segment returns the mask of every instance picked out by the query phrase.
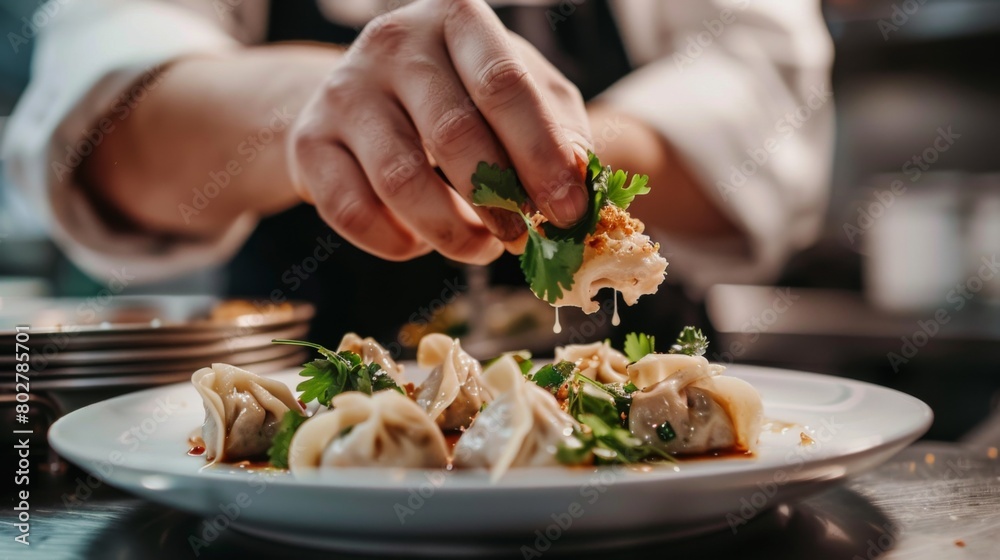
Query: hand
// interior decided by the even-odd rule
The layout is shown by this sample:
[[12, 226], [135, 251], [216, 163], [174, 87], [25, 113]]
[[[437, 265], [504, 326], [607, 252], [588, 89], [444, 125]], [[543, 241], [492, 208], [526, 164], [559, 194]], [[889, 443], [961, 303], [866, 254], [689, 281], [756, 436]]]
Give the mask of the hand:
[[[483, 0], [422, 0], [380, 16], [369, 23], [326, 82], [298, 116], [288, 140], [290, 173], [299, 195], [316, 206], [321, 217], [350, 242], [380, 257], [401, 261], [435, 250], [453, 259], [482, 265], [495, 259], [504, 250], [500, 241], [515, 240], [523, 231], [523, 223], [512, 213], [472, 207], [468, 201], [473, 186], [470, 179], [479, 161], [514, 166], [537, 208], [553, 223], [566, 227], [581, 218], [587, 203], [582, 169], [591, 138], [586, 110], [578, 90], [523, 39], [510, 34]], [[436, 163], [454, 190], [433, 170]]]

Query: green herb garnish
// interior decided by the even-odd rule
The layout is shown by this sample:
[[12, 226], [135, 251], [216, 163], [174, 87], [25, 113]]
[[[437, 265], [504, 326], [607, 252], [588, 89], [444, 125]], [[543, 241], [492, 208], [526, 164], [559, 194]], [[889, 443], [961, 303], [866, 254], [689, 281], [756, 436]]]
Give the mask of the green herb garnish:
[[676, 433], [668, 421], [665, 421], [656, 428], [656, 432], [658, 436], [661, 440], [665, 442], [669, 442], [676, 438]]
[[532, 359], [532, 354], [526, 350], [506, 352], [500, 355], [482, 362], [482, 367], [484, 370], [489, 367], [502, 358], [506, 356], [511, 356], [517, 364], [522, 374], [526, 377], [530, 377], [530, 373], [534, 366]]
[[550, 223], [543, 224], [544, 235], [535, 228], [523, 208], [528, 202], [528, 195], [513, 169], [501, 169], [499, 165], [480, 162], [471, 179], [473, 184], [472, 201], [476, 205], [503, 209], [520, 214], [527, 227], [528, 237], [524, 252], [520, 258], [521, 268], [535, 296], [553, 304], [562, 297], [563, 291], [571, 289], [574, 281], [573, 277], [583, 263], [584, 237], [594, 232], [600, 217], [600, 209], [607, 204], [614, 204], [626, 210], [636, 195], [649, 193], [648, 176], [633, 176], [627, 188], [625, 184], [627, 174], [620, 170], [613, 173], [609, 166], [602, 166], [596, 155], [589, 153], [586, 183], [590, 197], [589, 210], [583, 220], [568, 229], [557, 228]]
[[640, 333], [633, 332], [626, 335], [624, 346], [624, 353], [632, 363], [639, 361], [644, 355], [655, 353], [655, 337]]
[[578, 419], [581, 424], [580, 429], [574, 430], [574, 443], [570, 445], [561, 445], [557, 451], [556, 457], [562, 464], [573, 465], [592, 463], [597, 465], [634, 463], [654, 458], [673, 460], [670, 455], [651, 446], [643, 444], [626, 429], [606, 422], [596, 415], [583, 413]]
[[632, 394], [639, 389], [630, 381], [627, 383], [613, 383], [605, 385], [606, 390], [612, 395], [615, 401], [616, 408], [623, 427], [627, 427], [632, 401]]
[[675, 343], [669, 348], [669, 353], [674, 354], [683, 354], [691, 356], [703, 356], [707, 350], [709, 343], [707, 339], [700, 330], [690, 326], [683, 328]]
[[267, 453], [270, 463], [274, 466], [280, 468], [288, 468], [288, 453], [290, 444], [293, 436], [299, 427], [306, 421], [306, 417], [293, 410], [289, 410], [285, 414], [282, 419], [278, 430], [272, 440], [272, 444]]
[[274, 343], [304, 346], [317, 350], [325, 358], [314, 360], [303, 365], [303, 370], [299, 375], [308, 379], [298, 384], [296, 390], [301, 392], [300, 399], [304, 404], [315, 400], [325, 406], [329, 406], [332, 399], [343, 392], [352, 391], [359, 391], [370, 395], [381, 390], [390, 389], [406, 394], [379, 364], [375, 363], [364, 364], [361, 357], [357, 354], [349, 351], [335, 352], [315, 343], [294, 340], [276, 339]]
[[572, 376], [576, 367], [573, 362], [563, 361], [554, 364], [548, 364], [542, 367], [532, 376], [531, 380], [541, 387], [546, 389], [555, 394], [559, 391], [560, 387], [566, 383]]

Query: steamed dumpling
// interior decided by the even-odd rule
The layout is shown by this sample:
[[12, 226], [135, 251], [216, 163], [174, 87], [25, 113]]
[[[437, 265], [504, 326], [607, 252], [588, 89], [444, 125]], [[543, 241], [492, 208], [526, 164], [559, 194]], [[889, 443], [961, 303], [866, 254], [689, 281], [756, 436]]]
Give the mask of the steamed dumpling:
[[574, 445], [572, 431], [577, 425], [574, 419], [562, 410], [552, 394], [524, 378], [515, 359], [508, 355], [501, 358], [488, 367], [483, 376], [484, 383], [495, 399], [479, 415], [459, 439], [454, 450], [453, 465], [462, 468], [490, 468], [492, 481], [497, 481], [510, 467], [541, 466], [557, 465], [556, 452], [561, 444]]
[[[761, 397], [750, 384], [740, 379], [723, 375], [724, 366], [709, 363], [704, 357], [675, 354], [649, 354], [628, 367], [629, 379], [641, 390], [633, 394], [629, 423], [630, 430], [635, 437], [668, 453], [679, 454], [703, 453], [714, 450], [755, 451], [763, 419], [763, 407]], [[664, 422], [669, 422], [675, 437], [664, 442]]]
[[664, 279], [668, 263], [659, 253], [659, 246], [644, 234], [644, 224], [613, 204], [608, 204], [600, 210], [600, 219], [594, 232], [586, 237], [582, 264], [575, 274], [572, 288], [566, 291], [553, 305], [557, 307], [568, 306], [580, 307], [587, 314], [597, 312], [600, 305], [592, 299], [597, 295], [600, 289], [609, 287], [619, 291], [627, 305], [634, 305], [640, 296], [655, 293]]
[[462, 349], [459, 341], [442, 334], [430, 334], [423, 337], [418, 345], [417, 356], [418, 365], [423, 368], [434, 368], [425, 380], [416, 390], [413, 398], [443, 430], [455, 430], [468, 427], [484, 403], [489, 401], [489, 395], [481, 381], [482, 369], [480, 363], [469, 355]]
[[234, 461], [259, 457], [266, 453], [285, 413], [290, 409], [302, 413], [301, 406], [286, 385], [276, 380], [261, 376], [231, 365], [217, 363], [208, 368], [202, 368], [193, 374], [192, 382], [203, 399], [206, 414], [202, 432], [207, 460], [213, 463], [221, 460]]
[[395, 362], [388, 351], [374, 339], [370, 337], [362, 338], [355, 333], [351, 332], [344, 335], [336, 351], [338, 352], [347, 351], [353, 352], [359, 355], [365, 364], [376, 363], [380, 365], [397, 384], [402, 385], [403, 366]]
[[293, 472], [319, 467], [364, 467], [445, 468], [448, 463], [447, 447], [442, 432], [418, 405], [401, 393], [386, 390], [370, 396], [360, 392], [346, 392], [332, 398], [332, 410], [322, 412], [306, 421], [296, 432], [290, 444], [288, 458], [289, 468]]
[[555, 348], [555, 362], [566, 361], [575, 363], [579, 372], [584, 376], [602, 383], [614, 383], [625, 382], [629, 379], [626, 371], [629, 361], [625, 355], [611, 347], [608, 341], [587, 344], [571, 345]]

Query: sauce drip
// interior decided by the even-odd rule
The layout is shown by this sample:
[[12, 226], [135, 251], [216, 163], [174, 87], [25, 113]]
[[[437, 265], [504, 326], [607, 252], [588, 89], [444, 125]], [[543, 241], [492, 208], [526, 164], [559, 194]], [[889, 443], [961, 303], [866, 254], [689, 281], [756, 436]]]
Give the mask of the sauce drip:
[[562, 332], [562, 327], [560, 323], [559, 316], [559, 308], [555, 306], [555, 321], [553, 327], [553, 333], [558, 334]]
[[189, 449], [187, 455], [192, 456], [202, 456], [205, 452], [205, 447], [200, 445], [195, 445]]
[[618, 310], [618, 291], [613, 289], [613, 302], [614, 300], [613, 309], [614, 309], [612, 319], [611, 321], [612, 325], [616, 326], [620, 325], [621, 322]]

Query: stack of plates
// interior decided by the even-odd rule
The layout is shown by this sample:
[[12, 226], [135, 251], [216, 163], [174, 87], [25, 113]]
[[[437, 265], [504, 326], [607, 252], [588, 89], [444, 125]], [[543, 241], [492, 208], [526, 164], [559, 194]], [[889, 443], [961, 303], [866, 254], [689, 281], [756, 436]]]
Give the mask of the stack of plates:
[[116, 296], [107, 298], [67, 299], [0, 298], [0, 347], [9, 350], [0, 355], [0, 387], [8, 398], [15, 389], [15, 345], [18, 340], [17, 325], [26, 325], [31, 368], [29, 374], [32, 399], [55, 407], [56, 416], [89, 403], [135, 389], [187, 380], [195, 370], [215, 362], [226, 362], [265, 374], [300, 364], [307, 358], [301, 347], [271, 344], [271, 339], [282, 338], [300, 339], [306, 336], [314, 310], [310, 304], [295, 302], [262, 306], [246, 300], [224, 301], [205, 296]]

